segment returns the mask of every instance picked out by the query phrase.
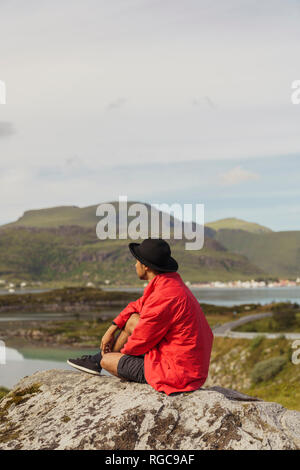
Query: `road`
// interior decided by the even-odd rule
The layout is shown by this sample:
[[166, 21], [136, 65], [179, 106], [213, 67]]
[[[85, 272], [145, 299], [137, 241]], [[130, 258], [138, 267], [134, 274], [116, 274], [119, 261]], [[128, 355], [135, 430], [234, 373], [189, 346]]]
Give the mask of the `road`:
[[259, 335], [263, 335], [267, 338], [274, 339], [280, 337], [284, 334], [287, 339], [300, 339], [300, 333], [270, 333], [244, 332], [230, 331], [234, 328], [243, 324], [264, 318], [273, 316], [271, 312], [264, 312], [264, 313], [248, 315], [238, 319], [234, 321], [228, 322], [220, 326], [218, 326], [212, 329], [214, 336], [251, 339]]

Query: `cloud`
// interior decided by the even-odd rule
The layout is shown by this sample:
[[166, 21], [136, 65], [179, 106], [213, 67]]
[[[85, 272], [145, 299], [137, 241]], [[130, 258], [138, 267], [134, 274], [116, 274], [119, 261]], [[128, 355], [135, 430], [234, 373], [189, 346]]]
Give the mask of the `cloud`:
[[192, 101], [192, 104], [195, 106], [201, 106], [204, 104], [212, 109], [216, 109], [216, 104], [209, 96], [205, 96], [205, 97], [200, 99], [196, 98], [195, 97]]
[[240, 166], [237, 166], [225, 173], [221, 174], [220, 179], [221, 177], [221, 181], [224, 185], [228, 185], [230, 186], [239, 184], [246, 181], [252, 180], [256, 180], [260, 178], [260, 175], [251, 171], [245, 170]]
[[[219, 208], [216, 215], [211, 209], [211, 218], [234, 215], [235, 207], [220, 210], [220, 204], [230, 196], [240, 204], [243, 195], [262, 212], [261, 195], [273, 193], [282, 199], [281, 191], [296, 190], [299, 186], [299, 164], [288, 165], [285, 157], [276, 160], [275, 155], [296, 154], [300, 164], [299, 106], [290, 104], [290, 84], [298, 75], [294, 49], [300, 40], [299, 1], [266, 0], [262, 2], [247, 0], [210, 1], [206, 0], [116, 0], [109, 2], [102, 0], [40, 2], [36, 0], [21, 2], [2, 0], [0, 4], [1, 26], [0, 30], [1, 60], [6, 67], [2, 72], [10, 91], [9, 104], [1, 106], [0, 125], [0, 138], [3, 169], [0, 173], [0, 220], [11, 220], [23, 210], [39, 206], [96, 203], [125, 194], [142, 200], [168, 196], [170, 200], [204, 200], [208, 207]], [[299, 226], [298, 214], [290, 213], [289, 226]], [[18, 128], [12, 139], [6, 138], [15, 132], [10, 121]], [[15, 169], [21, 172], [14, 184]], [[4, 179], [3, 171], [11, 171]]]
[[107, 105], [106, 109], [110, 111], [111, 110], [118, 109], [124, 105], [126, 101], [126, 99], [124, 98], [119, 98], [111, 102]]
[[16, 133], [12, 123], [10, 122], [8, 122], [0, 121], [0, 138], [4, 137], [8, 137]]
[[65, 166], [68, 167], [77, 167], [81, 165], [82, 163], [82, 162], [78, 155], [74, 155], [74, 156], [69, 157], [64, 160]]

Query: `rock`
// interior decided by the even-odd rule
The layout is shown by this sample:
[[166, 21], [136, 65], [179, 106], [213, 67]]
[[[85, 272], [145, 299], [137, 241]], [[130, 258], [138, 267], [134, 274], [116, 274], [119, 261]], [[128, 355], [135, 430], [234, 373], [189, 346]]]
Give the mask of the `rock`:
[[157, 392], [148, 385], [124, 381], [115, 377], [103, 376], [99, 377], [77, 372], [61, 370], [50, 370], [36, 373], [32, 376], [23, 378], [17, 385], [0, 403], [0, 449], [122, 449], [127, 450], [182, 449], [186, 450], [215, 449], [300, 449], [300, 412], [287, 410], [277, 403], [267, 402], [221, 387], [205, 387], [193, 392], [175, 394], [170, 396]]

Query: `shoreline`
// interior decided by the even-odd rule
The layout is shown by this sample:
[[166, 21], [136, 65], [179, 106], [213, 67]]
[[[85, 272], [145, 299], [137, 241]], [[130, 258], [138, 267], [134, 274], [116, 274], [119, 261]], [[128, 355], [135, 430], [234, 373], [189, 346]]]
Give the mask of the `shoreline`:
[[36, 312], [55, 313], [59, 312], [74, 313], [92, 311], [96, 311], [103, 307], [112, 307], [117, 306], [124, 307], [130, 302], [135, 300], [139, 297], [139, 293], [132, 293], [121, 291], [108, 292], [100, 289], [92, 288], [79, 288], [69, 287], [71, 288], [55, 289], [50, 291], [35, 293], [9, 294], [0, 296], [0, 313], [27, 312]]

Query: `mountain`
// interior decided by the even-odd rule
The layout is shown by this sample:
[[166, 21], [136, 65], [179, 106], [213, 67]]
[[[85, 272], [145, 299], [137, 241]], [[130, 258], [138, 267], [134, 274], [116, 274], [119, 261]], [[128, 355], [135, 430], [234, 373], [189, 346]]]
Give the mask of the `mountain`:
[[264, 272], [272, 273], [273, 276], [283, 278], [293, 278], [300, 277], [300, 231], [282, 231], [276, 232], [254, 233], [248, 232], [244, 230], [235, 230], [221, 229], [215, 232], [214, 240], [216, 240], [230, 251], [247, 257], [251, 263], [257, 266]]
[[273, 231], [266, 227], [252, 222], [248, 222], [237, 218], [225, 218], [213, 222], [207, 223], [206, 226], [211, 228], [216, 231], [224, 229], [235, 230], [242, 230], [253, 233], [268, 233]]
[[[96, 215], [96, 205], [83, 208], [72, 206], [63, 206], [54, 208], [28, 211], [17, 221], [0, 227], [0, 278], [50, 281], [55, 280], [84, 282], [88, 281], [103, 282], [107, 279], [120, 284], [136, 283], [137, 279], [134, 267], [135, 261], [128, 249], [128, 239], [99, 240], [94, 232], [99, 219]], [[246, 256], [231, 252], [216, 239], [217, 232], [211, 228], [205, 226], [204, 231], [205, 236], [204, 247], [199, 251], [185, 250], [184, 243], [188, 240], [169, 240], [173, 256], [178, 260], [180, 273], [184, 279], [193, 282], [202, 281], [244, 279], [267, 276], [268, 274], [248, 260]], [[170, 216], [171, 226], [171, 236], [175, 227], [182, 223]], [[118, 202], [112, 202], [115, 208], [118, 216]], [[117, 224], [118, 233], [124, 229]], [[128, 202], [128, 207], [132, 207], [135, 202]], [[163, 215], [160, 211], [159, 216], [163, 220]], [[150, 214], [144, 214], [149, 219]]]
[[[95, 229], [101, 217], [96, 215], [99, 204], [81, 208], [76, 206], [63, 206], [26, 211], [18, 220], [2, 227], [26, 227], [51, 228], [71, 225]], [[144, 213], [140, 214], [143, 222], [147, 221], [148, 226], [150, 226], [151, 218], [151, 213], [159, 217], [162, 224], [162, 227], [166, 229], [169, 225], [168, 220], [169, 217], [165, 212], [162, 218], [163, 213], [149, 204], [136, 201], [127, 201], [128, 210], [133, 211], [133, 215], [128, 215], [128, 225], [137, 215], [133, 209], [138, 209], [135, 205], [143, 206]], [[112, 213], [107, 213], [108, 220], [112, 221], [115, 214], [116, 220], [117, 233], [126, 230], [126, 226], [122, 223], [122, 218], [119, 225], [120, 209], [119, 202], [111, 201], [111, 202], [103, 203], [112, 206]], [[182, 225], [182, 222], [170, 215], [170, 223], [171, 231], [176, 226]]]

